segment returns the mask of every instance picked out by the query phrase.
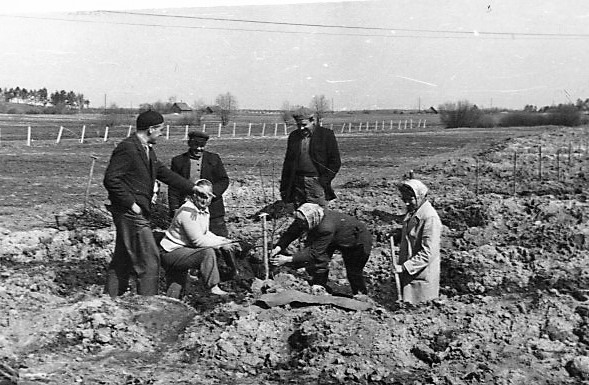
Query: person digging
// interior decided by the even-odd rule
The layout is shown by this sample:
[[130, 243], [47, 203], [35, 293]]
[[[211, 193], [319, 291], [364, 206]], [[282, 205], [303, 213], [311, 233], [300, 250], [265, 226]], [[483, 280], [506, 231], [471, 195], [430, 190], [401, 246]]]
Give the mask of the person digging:
[[[334, 210], [324, 209], [320, 205], [312, 203], [304, 203], [294, 212], [294, 221], [282, 235], [271, 253], [270, 263], [275, 266], [289, 264], [296, 268], [306, 267], [312, 276], [310, 284], [323, 286], [329, 292], [327, 285], [329, 272], [329, 263], [337, 249], [341, 252], [344, 262], [348, 281], [353, 295], [362, 294], [367, 296], [367, 289], [363, 274], [363, 270], [369, 258], [372, 246], [372, 237], [365, 224], [354, 217]], [[283, 254], [288, 245], [307, 231], [307, 236], [304, 248], [290, 256]]]

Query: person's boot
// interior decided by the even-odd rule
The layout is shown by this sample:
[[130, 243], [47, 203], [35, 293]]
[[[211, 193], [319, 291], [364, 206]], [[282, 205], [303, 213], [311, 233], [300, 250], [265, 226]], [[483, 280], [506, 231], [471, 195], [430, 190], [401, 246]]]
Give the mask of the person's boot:
[[311, 283], [312, 287], [314, 285], [318, 285], [324, 287], [327, 293], [331, 294], [332, 290], [329, 288], [327, 284], [328, 280], [328, 272], [315, 272], [312, 277]]

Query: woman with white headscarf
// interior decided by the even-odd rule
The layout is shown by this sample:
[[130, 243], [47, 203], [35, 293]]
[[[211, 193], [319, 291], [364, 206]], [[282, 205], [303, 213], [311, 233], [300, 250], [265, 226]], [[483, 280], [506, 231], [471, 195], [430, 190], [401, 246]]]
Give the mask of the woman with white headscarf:
[[[312, 275], [311, 285], [321, 285], [328, 289], [327, 285], [329, 270], [328, 266], [335, 250], [341, 251], [345, 266], [347, 278], [350, 284], [353, 295], [360, 294], [367, 294], [367, 290], [363, 275], [363, 269], [370, 255], [372, 244], [372, 236], [364, 224], [352, 216], [336, 211], [322, 208], [319, 204], [305, 203], [294, 212], [295, 220], [280, 238], [271, 254], [271, 264], [280, 265], [291, 263], [296, 267], [307, 267]], [[306, 246], [292, 256], [280, 255], [291, 243], [305, 232], [307, 232]]]
[[439, 294], [440, 262], [440, 246], [442, 225], [437, 213], [427, 198], [428, 189], [421, 181], [414, 179], [407, 179], [398, 186], [401, 197], [407, 208], [407, 212], [403, 220], [402, 233], [399, 254], [399, 264], [395, 267], [400, 275], [403, 298], [405, 302], [415, 304], [437, 298]]

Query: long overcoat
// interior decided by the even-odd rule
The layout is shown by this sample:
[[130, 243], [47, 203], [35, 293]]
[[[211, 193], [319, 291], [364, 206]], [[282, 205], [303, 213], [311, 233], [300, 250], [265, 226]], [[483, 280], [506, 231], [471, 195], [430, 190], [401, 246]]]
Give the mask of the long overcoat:
[[[332, 187], [331, 183], [341, 167], [341, 160], [337, 141], [332, 130], [320, 126], [316, 126], [310, 140], [310, 144], [309, 153], [313, 163], [319, 175], [319, 182], [324, 188], [326, 200], [334, 200], [336, 196]], [[303, 136], [302, 130], [298, 129], [290, 133], [287, 142], [287, 148], [283, 165], [280, 184], [280, 191], [283, 201], [288, 203], [294, 201], [294, 195], [295, 191], [294, 186]]]
[[402, 237], [399, 252], [399, 262], [404, 268], [400, 276], [403, 296], [403, 301], [415, 304], [437, 298], [439, 294], [440, 266], [440, 246], [442, 225], [437, 213], [429, 201], [425, 201], [412, 215], [407, 215], [404, 220], [402, 230]]

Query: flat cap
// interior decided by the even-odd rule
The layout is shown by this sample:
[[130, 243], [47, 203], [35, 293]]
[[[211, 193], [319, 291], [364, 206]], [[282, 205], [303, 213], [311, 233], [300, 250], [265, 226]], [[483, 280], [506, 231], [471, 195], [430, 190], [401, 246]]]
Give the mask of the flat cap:
[[188, 133], [188, 139], [201, 139], [208, 140], [210, 135], [205, 132], [199, 131], [192, 131]]

